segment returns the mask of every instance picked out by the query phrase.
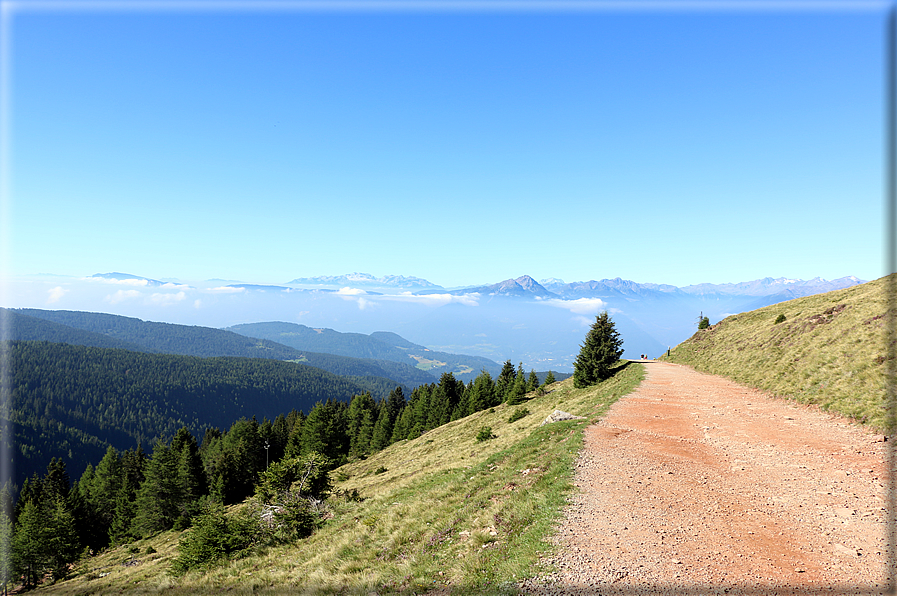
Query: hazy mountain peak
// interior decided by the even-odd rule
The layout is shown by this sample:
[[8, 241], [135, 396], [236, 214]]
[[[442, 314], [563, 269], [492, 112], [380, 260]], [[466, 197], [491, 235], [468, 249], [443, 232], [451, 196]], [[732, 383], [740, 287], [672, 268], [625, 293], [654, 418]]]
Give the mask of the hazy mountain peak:
[[293, 285], [302, 285], [325, 286], [344, 287], [348, 285], [355, 286], [408, 289], [421, 289], [426, 288], [433, 289], [442, 287], [421, 278], [412, 276], [394, 275], [387, 275], [379, 278], [367, 273], [356, 272], [351, 274], [332, 276], [319, 276], [294, 279], [286, 283]]

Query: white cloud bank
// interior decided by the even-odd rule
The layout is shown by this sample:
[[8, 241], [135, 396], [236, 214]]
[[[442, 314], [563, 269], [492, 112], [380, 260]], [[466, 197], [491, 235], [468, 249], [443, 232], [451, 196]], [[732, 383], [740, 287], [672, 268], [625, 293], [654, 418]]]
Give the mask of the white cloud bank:
[[582, 298], [574, 300], [551, 299], [543, 301], [542, 303], [551, 306], [568, 310], [576, 314], [583, 315], [596, 315], [608, 308], [607, 303], [600, 299], [596, 298]]
[[476, 293], [460, 295], [444, 294], [434, 294], [416, 295], [410, 292], [405, 292], [400, 294], [383, 296], [381, 299], [402, 301], [434, 306], [443, 306], [447, 304], [454, 303], [462, 304], [468, 306], [478, 306], [480, 295]]
[[141, 293], [136, 290], [120, 290], [115, 293], [116, 294], [108, 295], [104, 298], [104, 301], [115, 304], [140, 297]]
[[58, 286], [53, 288], [48, 291], [48, 295], [47, 304], [51, 304], [59, 301], [69, 291], [61, 286]]
[[154, 293], [149, 298], [150, 301], [156, 304], [165, 305], [173, 304], [182, 301], [186, 298], [186, 293], [182, 291], [175, 294], [167, 293]]
[[367, 293], [363, 290], [349, 287], [340, 288], [336, 293], [336, 294], [340, 296], [355, 296], [364, 295]]

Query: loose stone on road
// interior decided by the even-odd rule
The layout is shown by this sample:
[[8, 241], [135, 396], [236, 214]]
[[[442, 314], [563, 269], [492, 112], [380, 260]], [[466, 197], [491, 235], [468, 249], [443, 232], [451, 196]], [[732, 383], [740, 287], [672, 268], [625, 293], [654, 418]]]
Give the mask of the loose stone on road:
[[813, 408], [801, 406], [681, 365], [646, 363], [646, 378], [636, 391], [618, 401], [599, 424], [587, 428], [583, 453], [577, 463], [574, 492], [557, 536], [560, 555], [543, 563], [558, 570], [521, 586], [525, 592], [541, 594], [723, 593], [883, 593], [886, 582], [886, 477], [884, 437]]

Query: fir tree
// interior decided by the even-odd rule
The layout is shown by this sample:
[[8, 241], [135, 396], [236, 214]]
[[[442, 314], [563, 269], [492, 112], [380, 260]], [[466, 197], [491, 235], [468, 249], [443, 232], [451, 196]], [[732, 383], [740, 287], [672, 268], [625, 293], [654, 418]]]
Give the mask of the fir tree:
[[527, 389], [526, 387], [527, 392], [535, 391], [539, 386], [539, 382], [538, 377], [535, 372], [532, 368], [528, 378], [527, 385]]
[[375, 423], [378, 416], [377, 405], [370, 393], [366, 393], [359, 395], [355, 395], [352, 399], [346, 413], [350, 449], [350, 453], [356, 457], [364, 456], [370, 453], [371, 443]]
[[503, 365], [495, 384], [495, 392], [498, 403], [505, 401], [513, 388], [514, 381], [516, 380], [516, 372], [510, 360], [507, 360]]
[[381, 450], [389, 445], [393, 430], [393, 425], [391, 421], [386, 403], [381, 403], [379, 410], [379, 414], [373, 430], [371, 441], [371, 451], [377, 451]]
[[588, 332], [581, 350], [574, 363], [574, 386], [578, 388], [586, 387], [597, 383], [610, 377], [611, 373], [611, 366], [617, 362], [622, 354], [622, 341], [606, 311], [596, 317], [596, 321]]
[[509, 405], [516, 405], [523, 402], [526, 393], [527, 383], [526, 377], [521, 362], [515, 375], [513, 384], [508, 392], [506, 392], [506, 400]]
[[48, 517], [48, 530], [45, 536], [46, 542], [47, 562], [48, 570], [54, 580], [63, 579], [68, 573], [68, 568], [70, 564], [76, 561], [81, 549], [75, 519], [65, 499], [56, 495], [48, 505], [46, 513]]
[[136, 510], [133, 522], [133, 531], [139, 536], [145, 538], [157, 532], [173, 528], [179, 515], [182, 496], [178, 475], [178, 465], [177, 454], [162, 441], [157, 441], [145, 472], [145, 479], [136, 494]]
[[484, 369], [476, 378], [472, 384], [468, 401], [469, 405], [468, 415], [497, 405], [496, 392], [496, 388], [489, 373]]
[[46, 516], [41, 511], [35, 499], [28, 499], [22, 504], [21, 509], [16, 521], [13, 542], [13, 556], [17, 572], [22, 576], [25, 588], [35, 587], [45, 573], [49, 560], [46, 548], [49, 535], [49, 529], [46, 523]]
[[10, 516], [11, 511], [4, 508], [0, 508], [0, 583], [4, 594], [8, 594], [8, 589], [13, 573], [13, 525]]

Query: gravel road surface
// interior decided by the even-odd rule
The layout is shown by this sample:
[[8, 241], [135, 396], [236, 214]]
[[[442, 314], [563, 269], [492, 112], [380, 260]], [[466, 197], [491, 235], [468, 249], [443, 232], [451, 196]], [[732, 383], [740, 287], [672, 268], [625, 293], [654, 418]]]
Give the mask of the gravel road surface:
[[886, 536], [887, 506], [886, 445], [884, 437], [811, 407], [801, 406], [677, 364], [647, 362], [645, 380], [636, 391], [617, 402], [601, 422], [586, 429], [585, 448], [577, 464], [575, 490], [556, 538], [560, 555], [543, 561], [545, 571], [537, 580], [524, 582], [520, 587], [530, 594], [886, 594]]

